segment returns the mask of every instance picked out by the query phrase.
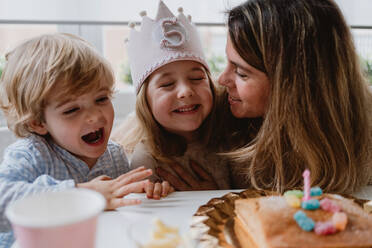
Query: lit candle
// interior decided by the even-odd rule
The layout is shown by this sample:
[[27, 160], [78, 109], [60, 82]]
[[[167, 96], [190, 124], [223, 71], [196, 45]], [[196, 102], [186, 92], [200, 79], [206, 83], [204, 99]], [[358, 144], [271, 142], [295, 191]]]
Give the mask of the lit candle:
[[310, 172], [307, 168], [303, 173], [304, 181], [304, 197], [302, 199], [303, 201], [307, 201], [310, 200]]

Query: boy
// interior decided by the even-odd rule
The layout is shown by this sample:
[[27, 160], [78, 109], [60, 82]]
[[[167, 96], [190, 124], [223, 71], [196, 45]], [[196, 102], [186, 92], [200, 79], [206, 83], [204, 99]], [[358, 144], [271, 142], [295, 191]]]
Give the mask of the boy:
[[7, 118], [8, 126], [20, 139], [6, 149], [0, 168], [0, 247], [10, 247], [14, 240], [10, 224], [4, 215], [5, 208], [12, 201], [38, 192], [55, 191], [73, 187], [82, 187], [95, 190], [103, 194], [107, 201], [107, 210], [131, 204], [139, 204], [138, 200], [123, 199], [124, 196], [132, 192], [143, 192], [149, 183], [146, 179], [152, 171], [141, 168], [129, 172], [128, 162], [121, 146], [109, 140], [114, 117], [114, 112], [111, 100], [114, 82], [113, 73], [107, 61], [103, 58], [85, 41], [75, 36], [67, 34], [40, 35], [25, 42], [6, 55], [7, 62], [0, 83], [0, 107]]

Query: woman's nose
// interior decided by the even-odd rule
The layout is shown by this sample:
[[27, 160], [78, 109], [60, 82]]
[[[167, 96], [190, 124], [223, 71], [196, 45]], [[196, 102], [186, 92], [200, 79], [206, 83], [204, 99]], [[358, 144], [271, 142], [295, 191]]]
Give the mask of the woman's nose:
[[233, 82], [233, 80], [231, 76], [231, 72], [230, 72], [227, 67], [220, 75], [218, 79], [218, 83], [223, 86], [227, 87], [231, 87]]

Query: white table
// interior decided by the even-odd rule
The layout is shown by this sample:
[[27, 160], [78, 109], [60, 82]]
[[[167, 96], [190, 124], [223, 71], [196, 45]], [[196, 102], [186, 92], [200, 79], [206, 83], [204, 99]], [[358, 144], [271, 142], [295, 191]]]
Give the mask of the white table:
[[158, 218], [169, 226], [178, 227], [181, 235], [188, 231], [192, 215], [196, 212], [199, 206], [207, 203], [211, 198], [220, 197], [230, 192], [239, 192], [242, 190], [216, 190], [214, 191], [199, 191], [175, 192], [160, 200], [147, 200], [144, 194], [132, 194], [128, 196], [131, 198], [138, 198], [142, 200], [142, 204], [135, 206], [128, 206], [116, 210], [118, 211], [105, 212], [101, 214], [98, 221], [97, 240], [96, 248], [108, 248], [137, 247], [135, 240], [144, 243], [149, 240], [151, 231], [153, 227], [153, 219]]
[[[143, 244], [149, 240], [151, 231], [153, 227], [153, 219], [158, 218], [169, 226], [178, 227], [181, 235], [187, 232], [193, 215], [201, 205], [206, 204], [211, 198], [220, 197], [229, 192], [239, 192], [242, 190], [218, 190], [214, 191], [201, 191], [175, 192], [167, 197], [160, 200], [147, 200], [144, 194], [132, 194], [126, 197], [133, 198], [137, 198], [142, 200], [142, 205], [130, 206], [120, 208], [115, 211], [107, 211], [102, 213], [99, 217], [98, 222], [97, 239], [96, 248], [131, 248], [137, 247], [136, 241], [140, 241]], [[372, 186], [368, 186], [353, 195], [359, 198], [372, 200]], [[16, 244], [12, 248], [18, 248]]]

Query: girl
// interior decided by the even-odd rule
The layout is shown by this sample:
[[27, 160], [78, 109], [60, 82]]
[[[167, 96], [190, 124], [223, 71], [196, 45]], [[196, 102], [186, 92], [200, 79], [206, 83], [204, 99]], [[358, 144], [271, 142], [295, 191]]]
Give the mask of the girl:
[[[225, 161], [218, 156], [212, 151], [211, 138], [211, 124], [215, 112], [214, 108], [216, 99], [215, 91], [204, 56], [196, 28], [183, 14], [181, 9], [177, 18], [172, 14], [162, 1], [160, 1], [157, 18], [153, 21], [142, 12], [143, 19], [141, 31], [131, 30], [128, 48], [132, 77], [137, 91], [136, 115], [127, 120], [115, 134], [117, 141], [122, 144], [127, 151], [133, 152], [130, 165], [132, 169], [142, 165], [155, 170], [151, 180], [162, 180], [156, 173], [156, 167], [162, 167], [164, 172], [169, 173], [171, 177], [176, 175], [172, 169], [173, 161], [177, 162], [184, 170], [188, 171], [190, 175], [182, 179], [176, 179], [184, 186], [180, 189], [188, 189], [188, 184], [193, 185], [198, 179], [202, 179], [194, 189], [229, 189], [229, 174]], [[156, 198], [167, 193], [160, 190], [167, 189], [168, 182], [156, 183], [154, 188], [147, 189], [148, 196]], [[195, 162], [205, 165], [206, 172], [200, 169], [197, 174], [191, 169], [195, 167]], [[213, 181], [217, 182], [217, 186]]]

